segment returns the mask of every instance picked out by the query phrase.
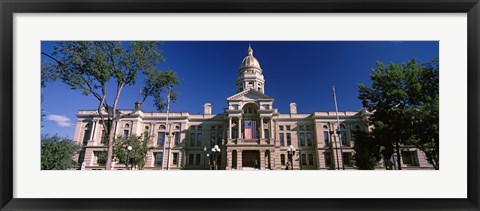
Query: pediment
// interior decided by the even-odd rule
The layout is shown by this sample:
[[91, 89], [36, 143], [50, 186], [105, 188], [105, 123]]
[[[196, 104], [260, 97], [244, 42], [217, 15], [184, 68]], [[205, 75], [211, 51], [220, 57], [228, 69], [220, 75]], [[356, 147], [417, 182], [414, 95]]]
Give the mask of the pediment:
[[273, 100], [273, 98], [253, 89], [249, 89], [236, 94], [226, 99], [230, 101], [232, 100], [239, 101], [247, 101], [266, 100]]

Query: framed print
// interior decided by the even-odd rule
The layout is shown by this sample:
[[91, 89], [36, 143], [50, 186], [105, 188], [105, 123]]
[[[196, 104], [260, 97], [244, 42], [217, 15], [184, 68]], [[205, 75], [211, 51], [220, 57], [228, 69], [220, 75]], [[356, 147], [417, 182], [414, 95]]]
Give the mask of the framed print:
[[423, 209], [478, 210], [478, 117], [479, 5], [477, 0], [459, 1], [448, 0], [399, 2], [395, 1], [231, 1], [109, 1], [75, 2], [41, 1], [2, 1], [2, 40], [1, 127], [1, 210], [79, 209], [92, 210], [121, 209], [144, 210], [240, 209], [249, 210], [284, 209], [292, 210]]

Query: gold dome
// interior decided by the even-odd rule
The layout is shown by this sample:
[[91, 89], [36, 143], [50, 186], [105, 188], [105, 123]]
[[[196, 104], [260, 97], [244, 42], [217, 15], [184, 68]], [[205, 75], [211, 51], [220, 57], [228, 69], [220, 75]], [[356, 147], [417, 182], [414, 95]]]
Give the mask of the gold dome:
[[241, 64], [240, 69], [247, 68], [256, 68], [261, 69], [260, 65], [258, 61], [253, 55], [253, 50], [249, 44], [249, 47], [247, 51], [247, 56], [243, 59]]

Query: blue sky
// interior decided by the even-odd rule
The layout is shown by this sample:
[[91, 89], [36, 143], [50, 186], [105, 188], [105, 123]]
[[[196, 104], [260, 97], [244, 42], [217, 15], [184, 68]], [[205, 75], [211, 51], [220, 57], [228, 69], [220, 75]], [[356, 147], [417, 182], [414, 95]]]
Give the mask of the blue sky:
[[[181, 81], [180, 85], [176, 88], [179, 94], [177, 101], [171, 104], [170, 112], [187, 112], [191, 114], [203, 113], [203, 104], [207, 102], [212, 104], [214, 113], [222, 113], [227, 106], [226, 98], [234, 94], [236, 90], [235, 82], [236, 74], [242, 60], [247, 54], [249, 42], [254, 50], [254, 56], [259, 60], [265, 79], [265, 94], [274, 98], [274, 106], [281, 113], [289, 113], [289, 103], [296, 102], [298, 113], [311, 113], [317, 111], [335, 111], [332, 95], [332, 86], [336, 87], [338, 106], [340, 111], [358, 111], [361, 107], [361, 102], [358, 98], [358, 84], [371, 84], [369, 75], [377, 60], [386, 63], [402, 63], [414, 58], [422, 62], [429, 61], [439, 56], [439, 45], [437, 41], [278, 41], [165, 41], [161, 48], [167, 60], [159, 67], [163, 69], [169, 68], [176, 72]], [[42, 91], [43, 100], [42, 107], [46, 115], [43, 121], [42, 133], [55, 134], [62, 136], [73, 137], [77, 111], [84, 109], [93, 110], [98, 106], [98, 101], [92, 96], [83, 96], [79, 90], [72, 90], [66, 85], [59, 82], [50, 82]], [[124, 88], [119, 103], [119, 109], [131, 109], [139, 97], [140, 88], [143, 80], [140, 76], [136, 85]], [[54, 42], [44, 42], [42, 44], [42, 51], [50, 54], [53, 50]], [[155, 111], [152, 101], [148, 100], [142, 107], [144, 111]], [[114, 89], [110, 89], [109, 97], [113, 95]], [[41, 60], [49, 60], [44, 55]]]

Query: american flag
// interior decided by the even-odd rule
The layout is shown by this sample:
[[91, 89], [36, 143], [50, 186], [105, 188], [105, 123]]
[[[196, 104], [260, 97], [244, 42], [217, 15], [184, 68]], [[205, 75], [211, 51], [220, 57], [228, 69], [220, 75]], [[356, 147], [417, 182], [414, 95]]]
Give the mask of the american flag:
[[256, 136], [256, 121], [252, 120], [245, 120], [245, 130], [244, 135], [245, 133], [245, 139], [254, 139]]

